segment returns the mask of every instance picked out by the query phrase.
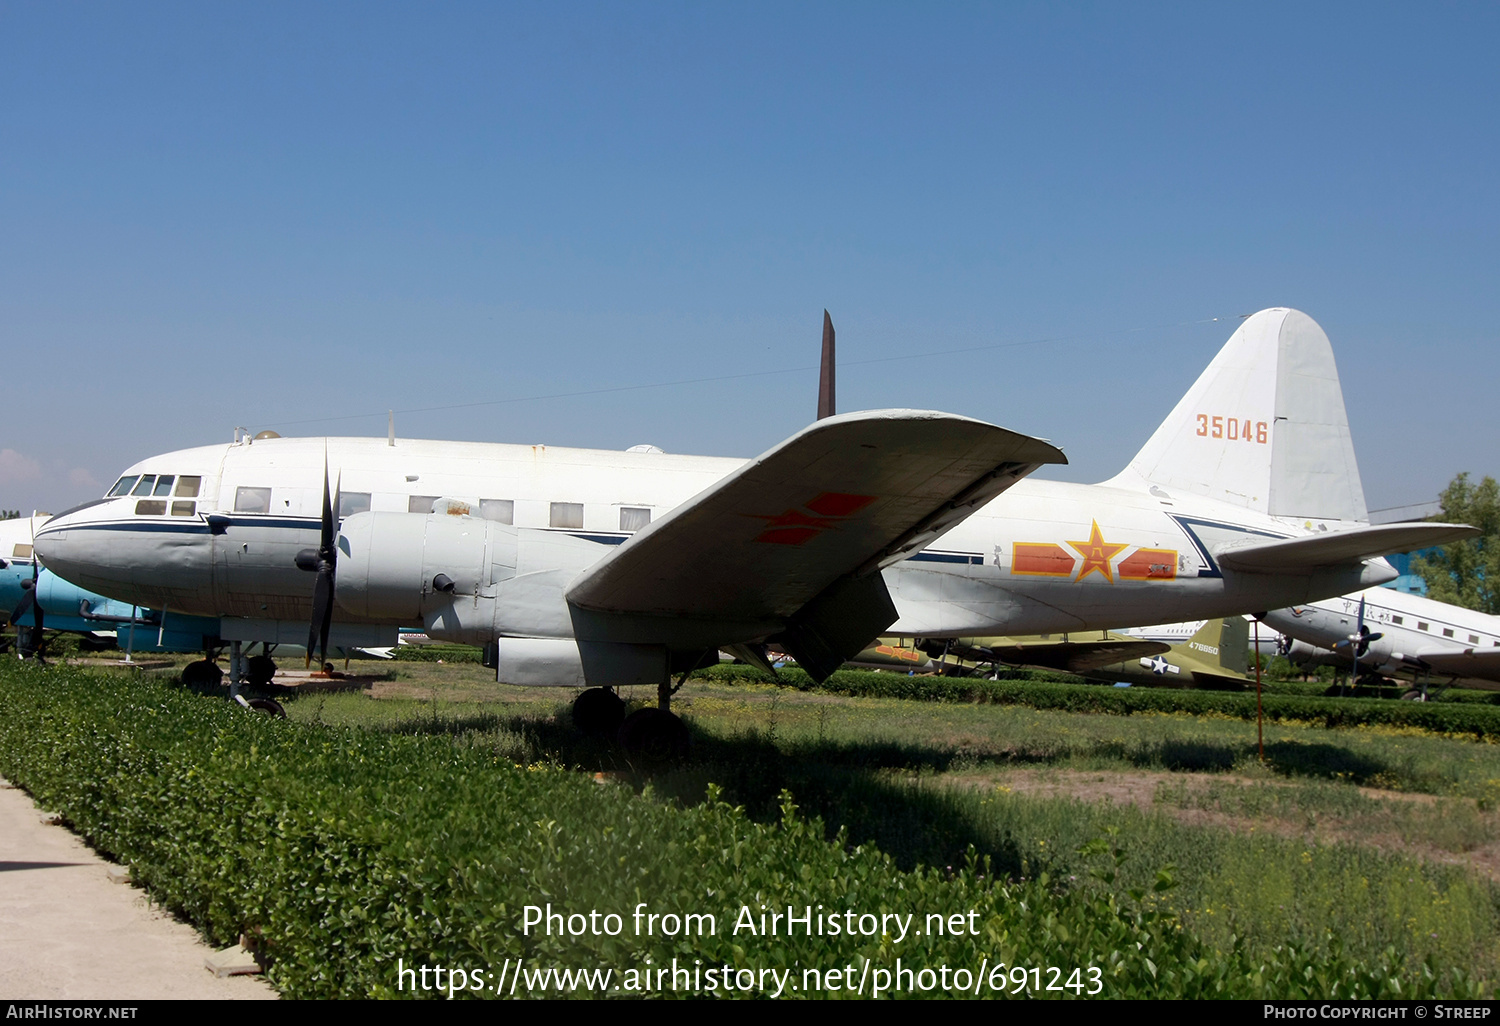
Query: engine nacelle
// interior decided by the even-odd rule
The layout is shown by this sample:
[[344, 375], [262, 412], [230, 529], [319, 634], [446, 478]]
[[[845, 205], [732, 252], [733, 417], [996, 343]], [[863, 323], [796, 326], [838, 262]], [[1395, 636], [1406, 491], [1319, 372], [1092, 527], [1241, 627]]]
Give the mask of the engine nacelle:
[[[1333, 652], [1301, 640], [1286, 638], [1279, 647], [1280, 654], [1284, 656], [1294, 665], [1300, 667], [1334, 666], [1340, 664], [1341, 658]], [[1341, 663], [1347, 665], [1349, 661], [1346, 657]]]
[[335, 593], [337, 603], [353, 617], [410, 626], [422, 623], [434, 609], [449, 605], [457, 596], [482, 596], [517, 574], [518, 532], [514, 527], [483, 519], [461, 516], [364, 511], [344, 519], [339, 536]]
[[502, 683], [530, 686], [561, 686], [565, 687], [647, 685], [658, 684], [667, 679], [670, 668], [669, 655], [664, 645], [583, 642], [567, 639], [501, 637], [493, 649], [497, 680]]
[[437, 514], [366, 512], [347, 517], [339, 535], [335, 595], [339, 606], [362, 619], [421, 626], [435, 639], [484, 646], [493, 642], [498, 679], [504, 683], [559, 686], [656, 684], [666, 679], [673, 665], [666, 645], [605, 641], [577, 641], [565, 592], [575, 578], [609, 551], [605, 545], [563, 532], [516, 528], [477, 518]]
[[1400, 658], [1394, 654], [1391, 639], [1382, 637], [1369, 643], [1364, 654], [1359, 657], [1359, 662], [1361, 666], [1374, 669], [1379, 669], [1387, 666], [1394, 661], [1400, 663]]

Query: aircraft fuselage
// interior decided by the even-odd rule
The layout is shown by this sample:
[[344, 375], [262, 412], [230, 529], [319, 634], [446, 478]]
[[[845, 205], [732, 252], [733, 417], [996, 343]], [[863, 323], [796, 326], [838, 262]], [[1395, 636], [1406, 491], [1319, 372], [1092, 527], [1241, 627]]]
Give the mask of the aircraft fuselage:
[[[433, 510], [467, 516], [477, 530], [487, 522], [529, 538], [568, 544], [570, 565], [582, 566], [743, 465], [743, 460], [644, 452], [372, 438], [277, 438], [183, 450], [147, 459], [129, 469], [111, 492], [122, 492], [54, 518], [36, 536], [45, 565], [75, 583], [126, 603], [198, 615], [306, 624], [312, 612], [312, 575], [296, 567], [297, 554], [318, 545], [324, 474], [339, 484], [341, 520], [362, 512], [432, 515]], [[1396, 576], [1383, 561], [1299, 574], [1238, 573], [1219, 566], [1212, 553], [1227, 541], [1294, 537], [1319, 525], [1290, 524], [1252, 510], [1199, 497], [1113, 486], [1022, 480], [919, 554], [882, 571], [900, 617], [888, 633], [925, 636], [1026, 633], [1129, 626], [1277, 608], [1375, 585]], [[418, 627], [411, 614], [345, 607], [336, 620]], [[565, 634], [566, 625], [496, 623], [497, 633], [525, 637]]]

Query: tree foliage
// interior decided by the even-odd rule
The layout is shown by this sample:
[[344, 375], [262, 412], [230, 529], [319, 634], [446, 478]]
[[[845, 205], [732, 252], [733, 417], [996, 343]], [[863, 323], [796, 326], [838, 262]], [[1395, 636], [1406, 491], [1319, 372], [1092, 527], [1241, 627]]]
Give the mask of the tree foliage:
[[1443, 522], [1472, 524], [1483, 532], [1480, 536], [1448, 545], [1428, 557], [1413, 559], [1412, 570], [1426, 580], [1430, 598], [1493, 614], [1500, 614], [1500, 487], [1494, 478], [1487, 476], [1477, 485], [1470, 482], [1469, 473], [1458, 474], [1440, 496]]

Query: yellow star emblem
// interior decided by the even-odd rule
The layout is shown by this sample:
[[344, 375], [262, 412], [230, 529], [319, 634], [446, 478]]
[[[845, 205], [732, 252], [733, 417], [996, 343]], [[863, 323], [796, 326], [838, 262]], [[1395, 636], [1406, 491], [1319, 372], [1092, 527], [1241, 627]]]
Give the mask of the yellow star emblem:
[[1066, 541], [1083, 556], [1083, 565], [1075, 581], [1082, 581], [1090, 572], [1098, 572], [1112, 583], [1111, 560], [1128, 546], [1127, 544], [1112, 544], [1104, 541], [1096, 520], [1093, 520], [1090, 538], [1086, 541]]

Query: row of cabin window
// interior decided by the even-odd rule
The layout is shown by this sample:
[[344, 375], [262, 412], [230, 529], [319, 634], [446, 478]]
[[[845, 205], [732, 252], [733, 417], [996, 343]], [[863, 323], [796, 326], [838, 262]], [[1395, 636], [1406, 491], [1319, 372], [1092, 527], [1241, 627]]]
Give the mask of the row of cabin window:
[[[509, 525], [514, 524], [514, 500], [480, 499], [477, 511], [469, 504], [450, 499], [444, 502], [440, 496], [413, 495], [409, 497], [408, 512], [426, 514], [436, 512], [473, 515], [477, 512], [479, 518]], [[239, 487], [236, 491], [234, 511], [246, 513], [270, 513], [271, 488]], [[583, 503], [552, 502], [549, 511], [549, 526], [554, 528], [583, 529]], [[338, 516], [342, 518], [370, 510], [372, 493], [340, 492]], [[629, 532], [641, 530], [651, 522], [650, 508], [621, 507], [618, 529]], [[434, 508], [441, 503], [445, 506], [440, 510]]]
[[[1479, 644], [1481, 640], [1480, 636], [1473, 634], [1468, 634], [1468, 644]], [[1423, 631], [1430, 631], [1430, 622], [1418, 621], [1417, 629]], [[1456, 636], [1453, 628], [1443, 628], [1442, 633], [1444, 637], [1451, 638]], [[1393, 625], [1402, 625], [1404, 618], [1398, 615], [1390, 617]], [[1500, 639], [1493, 642], [1493, 647], [1500, 647]]]
[[194, 498], [198, 497], [202, 476], [148, 475], [129, 475], [121, 477], [110, 490], [105, 497], [115, 497], [128, 495], [139, 496]]

